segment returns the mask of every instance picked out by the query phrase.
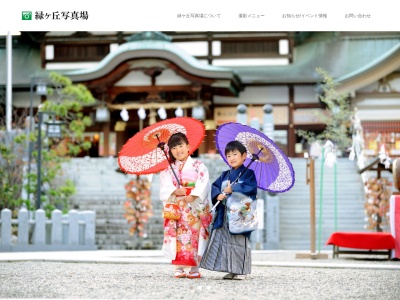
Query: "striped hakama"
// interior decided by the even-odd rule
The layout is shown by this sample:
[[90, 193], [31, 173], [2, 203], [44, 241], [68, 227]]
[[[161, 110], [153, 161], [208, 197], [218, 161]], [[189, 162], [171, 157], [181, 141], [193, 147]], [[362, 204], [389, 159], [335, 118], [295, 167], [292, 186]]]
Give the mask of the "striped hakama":
[[214, 271], [245, 275], [251, 273], [251, 247], [249, 239], [243, 235], [232, 235], [229, 231], [227, 225], [227, 220], [225, 219], [222, 227], [213, 230], [210, 237], [201, 261], [199, 267], [213, 271]]

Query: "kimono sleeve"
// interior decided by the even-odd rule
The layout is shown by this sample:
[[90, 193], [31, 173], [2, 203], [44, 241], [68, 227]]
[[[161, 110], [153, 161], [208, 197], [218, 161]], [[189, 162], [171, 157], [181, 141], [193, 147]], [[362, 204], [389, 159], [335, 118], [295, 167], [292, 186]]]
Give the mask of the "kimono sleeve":
[[208, 168], [202, 163], [201, 162], [198, 166], [198, 175], [194, 189], [191, 191], [191, 195], [197, 196], [198, 197], [203, 201], [210, 198], [210, 189], [211, 189], [210, 185]]
[[222, 190], [222, 184], [223, 182], [227, 172], [225, 171], [224, 171], [219, 178], [214, 181], [212, 185], [211, 194], [211, 198], [214, 205], [217, 201], [217, 199], [216, 199], [219, 194], [221, 194]]
[[163, 201], [167, 201], [174, 191], [177, 189], [173, 182], [172, 176], [170, 171], [168, 167], [160, 173], [160, 200]]

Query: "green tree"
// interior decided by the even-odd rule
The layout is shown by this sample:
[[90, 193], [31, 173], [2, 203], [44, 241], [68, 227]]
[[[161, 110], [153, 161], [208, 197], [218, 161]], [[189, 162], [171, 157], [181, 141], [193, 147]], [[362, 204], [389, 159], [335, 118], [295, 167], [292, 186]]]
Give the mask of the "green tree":
[[[84, 140], [83, 134], [86, 128], [92, 124], [92, 119], [82, 112], [83, 106], [93, 104], [95, 100], [89, 90], [83, 84], [73, 84], [70, 79], [60, 74], [53, 72], [48, 77], [49, 84], [47, 89], [48, 99], [40, 105], [39, 111], [48, 116], [54, 116], [55, 120], [62, 123], [63, 138], [57, 139], [49, 139], [43, 131], [41, 143], [42, 148], [41, 155], [41, 189], [42, 193], [39, 199], [48, 216], [55, 207], [68, 210], [68, 199], [76, 192], [74, 184], [71, 180], [63, 178], [62, 167], [70, 158], [91, 147], [91, 143]], [[23, 130], [24, 125], [18, 124], [18, 129], [7, 144], [2, 144], [0, 162], [0, 176], [7, 172], [12, 180], [2, 180], [2, 189], [7, 192], [7, 199], [1, 193], [0, 207], [15, 208], [24, 201], [29, 209], [35, 209], [29, 199], [21, 199], [23, 164], [19, 165], [19, 171], [12, 174], [8, 170], [9, 161], [16, 160], [23, 161], [23, 154], [15, 151], [17, 143], [22, 146], [28, 138], [32, 141], [38, 143], [38, 130], [33, 131], [28, 137]], [[31, 170], [30, 174], [26, 174], [28, 183], [24, 186], [28, 195], [35, 200], [37, 193], [38, 178], [36, 170]], [[38, 155], [37, 147], [32, 153], [33, 158], [37, 159]]]
[[316, 68], [317, 72], [322, 76], [322, 80], [321, 89], [318, 97], [326, 106], [326, 112], [315, 111], [315, 115], [319, 121], [326, 125], [324, 131], [318, 135], [311, 131], [299, 130], [296, 131], [297, 135], [307, 140], [310, 144], [314, 142], [321, 142], [329, 140], [335, 145], [337, 149], [343, 151], [352, 145], [351, 132], [351, 119], [355, 116], [349, 99], [347, 95], [337, 93], [336, 88], [338, 85], [328, 73], [328, 72], [320, 68]]
[[5, 115], [3, 107], [0, 106], [0, 209], [7, 208], [13, 209], [21, 205], [22, 201], [20, 196], [23, 179], [23, 174], [25, 150], [26, 149], [25, 144], [27, 137], [26, 133], [22, 130], [27, 111], [23, 110], [18, 115], [14, 109], [13, 116], [13, 127], [11, 132], [7, 132], [5, 129]]

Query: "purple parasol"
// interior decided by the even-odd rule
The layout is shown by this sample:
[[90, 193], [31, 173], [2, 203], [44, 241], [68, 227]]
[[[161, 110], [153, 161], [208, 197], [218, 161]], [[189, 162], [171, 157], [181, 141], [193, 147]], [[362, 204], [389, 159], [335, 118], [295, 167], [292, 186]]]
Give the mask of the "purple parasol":
[[225, 154], [226, 145], [231, 141], [236, 140], [242, 143], [247, 148], [247, 158], [244, 165], [254, 171], [257, 181], [258, 188], [275, 193], [280, 193], [290, 190], [294, 184], [295, 178], [294, 170], [291, 163], [288, 158], [278, 146], [273, 141], [260, 131], [246, 125], [231, 122], [221, 125], [216, 132], [215, 142], [220, 154], [226, 163], [228, 164]]

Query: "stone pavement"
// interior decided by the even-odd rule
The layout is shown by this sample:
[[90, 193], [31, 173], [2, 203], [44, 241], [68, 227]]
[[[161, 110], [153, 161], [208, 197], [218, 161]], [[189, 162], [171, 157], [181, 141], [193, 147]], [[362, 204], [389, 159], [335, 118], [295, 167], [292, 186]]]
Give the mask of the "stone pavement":
[[360, 299], [400, 299], [400, 261], [386, 260], [386, 256], [342, 255], [338, 258], [332, 260], [332, 253], [325, 251], [329, 259], [297, 259], [295, 255], [307, 251], [267, 250], [253, 250], [252, 272], [245, 281], [222, 280], [223, 273], [201, 270], [203, 278], [199, 279], [176, 279], [172, 277], [172, 267], [169, 260], [163, 258], [160, 250], [136, 250], [112, 251], [101, 250], [97, 251], [53, 252], [28, 252], [0, 253], [0, 298], [83, 299], [215, 299]]

